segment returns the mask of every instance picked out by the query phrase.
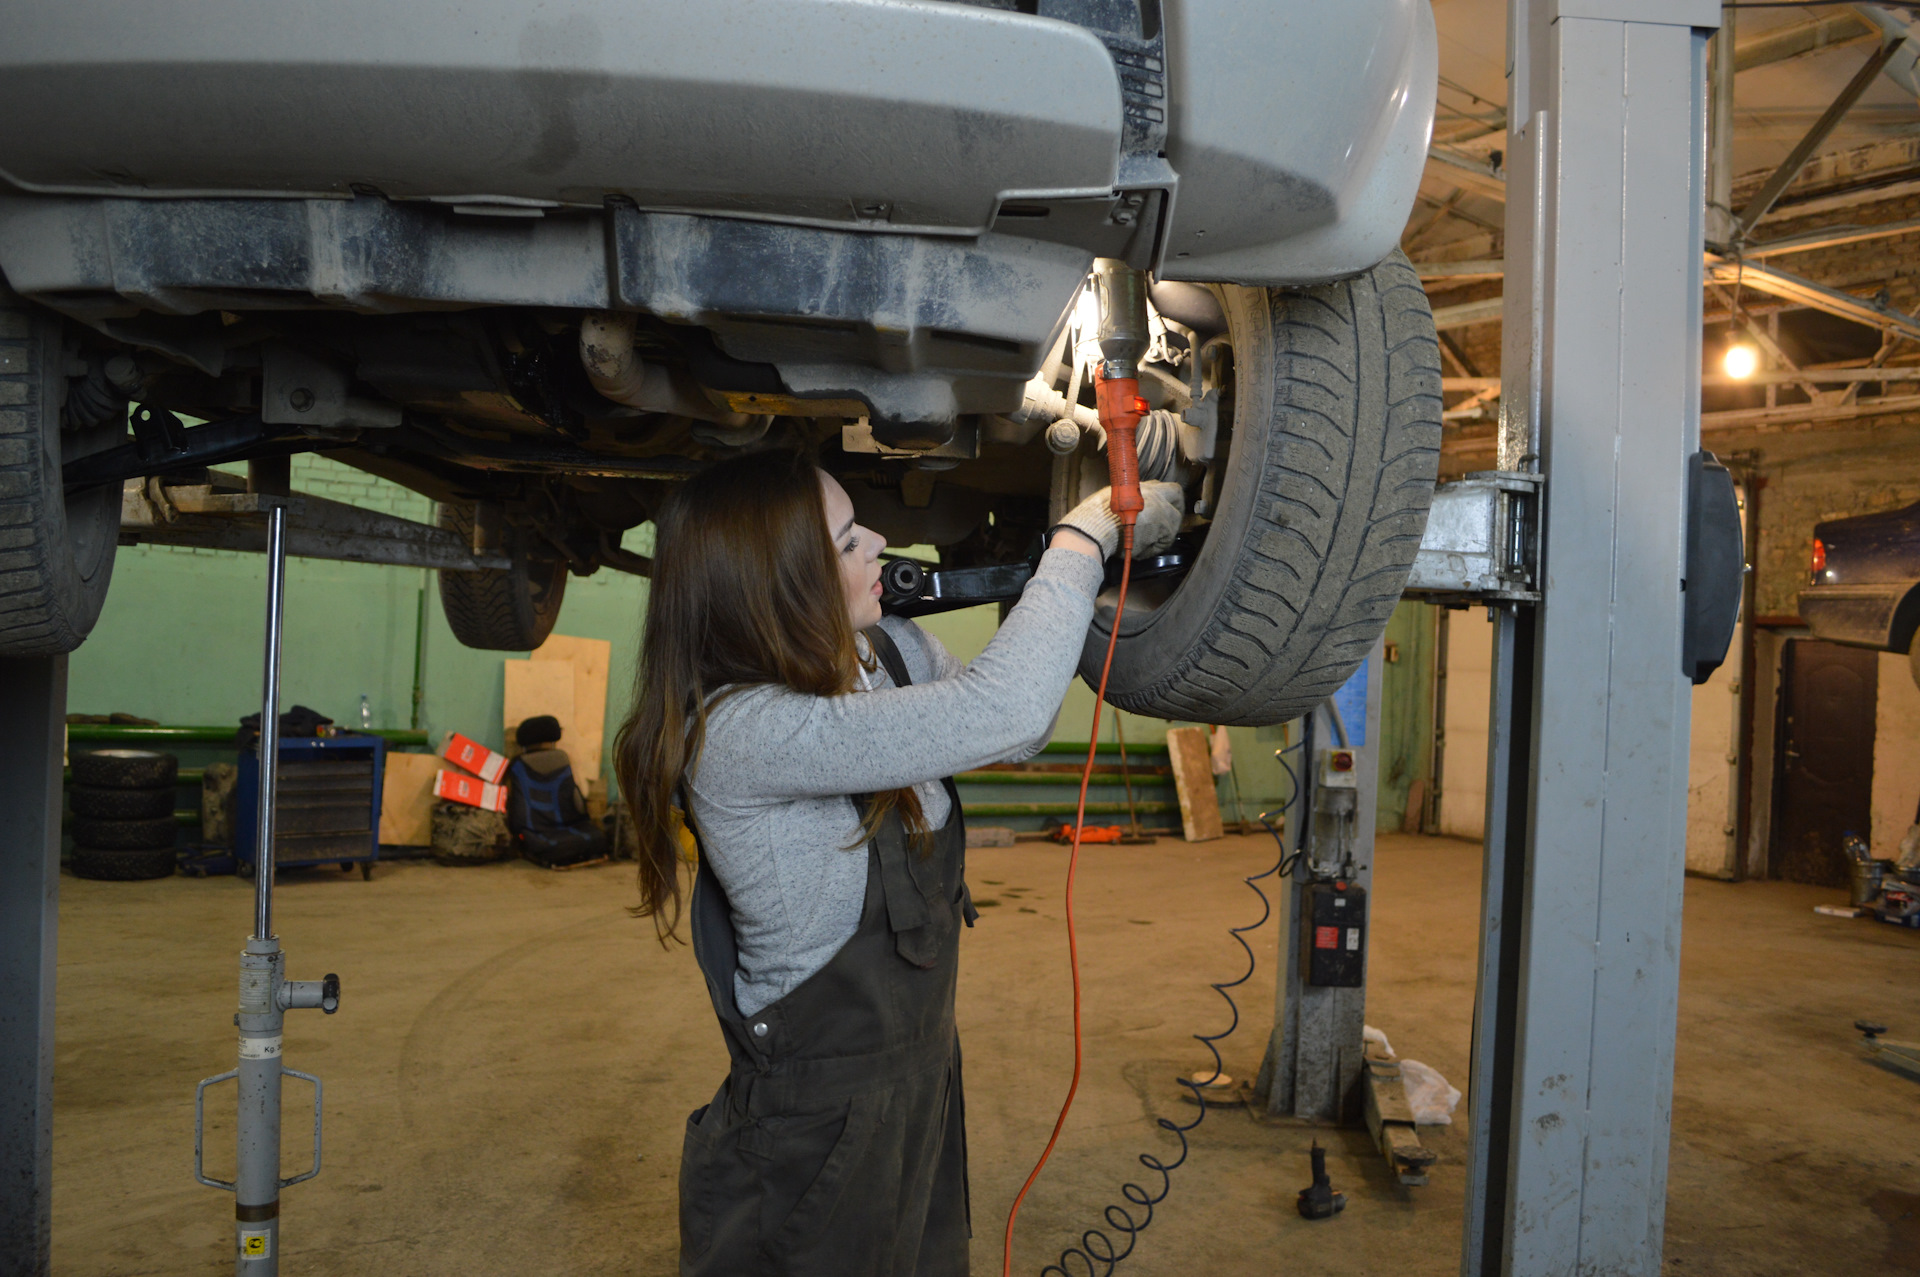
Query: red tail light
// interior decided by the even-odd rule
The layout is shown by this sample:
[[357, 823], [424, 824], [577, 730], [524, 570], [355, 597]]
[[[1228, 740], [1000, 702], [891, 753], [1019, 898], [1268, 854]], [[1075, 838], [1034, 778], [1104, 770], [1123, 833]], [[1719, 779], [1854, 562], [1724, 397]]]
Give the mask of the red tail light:
[[1812, 541], [1811, 562], [1811, 571], [1816, 577], [1825, 570], [1827, 561], [1826, 548], [1823, 541], [1816, 537]]

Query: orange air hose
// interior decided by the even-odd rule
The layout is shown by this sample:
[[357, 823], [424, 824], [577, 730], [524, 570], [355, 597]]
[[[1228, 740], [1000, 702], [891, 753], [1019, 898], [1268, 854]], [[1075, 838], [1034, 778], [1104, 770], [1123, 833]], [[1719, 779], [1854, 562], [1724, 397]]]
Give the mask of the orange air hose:
[[1118, 593], [1090, 727], [1088, 755], [1081, 775], [1065, 888], [1065, 915], [1072, 989], [1073, 1068], [1070, 1083], [1047, 1144], [1013, 1202], [1008, 1214], [1003, 1249], [1003, 1277], [1010, 1277], [1013, 1233], [1019, 1209], [1057, 1144], [1078, 1089], [1083, 1063], [1082, 1003], [1074, 906], [1074, 893], [1089, 785], [1097, 754], [1101, 706], [1104, 701], [1128, 589], [1136, 518], [1145, 505], [1139, 485], [1136, 430], [1149, 405], [1138, 395], [1138, 378], [1109, 378], [1097, 370], [1095, 384], [1099, 418], [1107, 433], [1111, 509], [1120, 523], [1122, 567]]

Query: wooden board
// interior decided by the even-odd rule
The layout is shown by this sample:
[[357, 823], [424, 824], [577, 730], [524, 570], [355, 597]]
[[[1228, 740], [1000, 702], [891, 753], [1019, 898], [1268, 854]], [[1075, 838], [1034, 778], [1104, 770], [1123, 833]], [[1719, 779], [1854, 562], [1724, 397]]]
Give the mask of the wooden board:
[[584, 791], [600, 778], [604, 748], [611, 648], [611, 641], [555, 634], [530, 655], [533, 661], [571, 661], [574, 667], [573, 720], [562, 719], [565, 734], [562, 744], [571, 757], [576, 778]]
[[527, 718], [545, 714], [554, 716], [560, 722], [563, 732], [562, 746], [572, 755], [571, 726], [575, 717], [574, 701], [575, 679], [572, 663], [567, 661], [505, 660], [503, 664], [504, 695], [503, 700], [504, 737], [510, 758], [521, 752], [514, 735], [517, 726]]
[[1196, 727], [1168, 729], [1167, 746], [1170, 755], [1185, 839], [1190, 842], [1221, 838], [1224, 832], [1214, 780], [1210, 747], [1206, 728]]
[[389, 752], [386, 756], [379, 835], [381, 844], [403, 846], [429, 846], [431, 842], [432, 789], [434, 777], [439, 771], [451, 769], [451, 764], [432, 754]]

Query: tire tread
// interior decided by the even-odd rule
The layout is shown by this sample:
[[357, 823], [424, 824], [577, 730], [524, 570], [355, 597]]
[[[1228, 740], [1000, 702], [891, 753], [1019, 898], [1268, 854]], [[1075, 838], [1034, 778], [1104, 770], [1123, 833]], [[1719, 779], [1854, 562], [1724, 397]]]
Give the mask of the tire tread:
[[[1110, 690], [1109, 700], [1124, 709], [1168, 718], [1222, 724], [1265, 725], [1295, 718], [1342, 686], [1376, 641], [1397, 603], [1422, 537], [1438, 465], [1441, 433], [1440, 354], [1426, 295], [1407, 260], [1397, 252], [1365, 276], [1303, 293], [1267, 295], [1273, 326], [1273, 401], [1266, 465], [1236, 567], [1200, 637], [1147, 684]], [[1385, 392], [1369, 413], [1364, 388], [1377, 375]]]

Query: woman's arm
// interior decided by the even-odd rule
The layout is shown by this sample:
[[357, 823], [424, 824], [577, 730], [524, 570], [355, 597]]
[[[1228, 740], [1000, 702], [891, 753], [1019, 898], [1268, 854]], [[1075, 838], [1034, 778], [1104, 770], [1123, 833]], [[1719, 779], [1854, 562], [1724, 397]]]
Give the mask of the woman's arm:
[[[915, 684], [959, 677], [967, 669], [966, 664], [953, 655], [938, 636], [910, 619], [891, 616], [881, 622], [899, 647]], [[1039, 735], [1005, 755], [989, 760], [996, 763], [1021, 762], [1035, 756], [1052, 737], [1056, 728], [1059, 711], [1057, 706], [1054, 717]]]
[[879, 791], [931, 780], [1017, 754], [1048, 734], [1083, 646], [1103, 572], [1099, 557], [1058, 545], [1043, 556], [1040, 567], [986, 649], [955, 676], [909, 687], [823, 698], [806, 696], [781, 688], [754, 688], [727, 698], [712, 714], [695, 784], [702, 794], [721, 802], [747, 803]]

